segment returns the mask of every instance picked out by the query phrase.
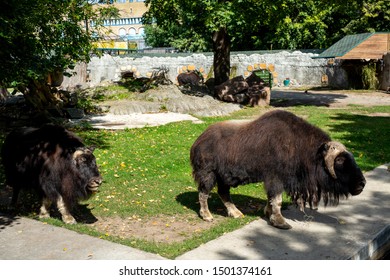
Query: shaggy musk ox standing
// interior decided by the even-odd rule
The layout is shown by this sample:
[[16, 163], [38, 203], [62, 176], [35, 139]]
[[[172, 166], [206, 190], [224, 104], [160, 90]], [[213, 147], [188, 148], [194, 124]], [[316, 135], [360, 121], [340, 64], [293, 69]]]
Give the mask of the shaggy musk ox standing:
[[92, 193], [96, 192], [102, 181], [93, 152], [93, 148], [85, 147], [80, 138], [64, 128], [56, 125], [45, 125], [40, 128], [21, 128], [10, 133], [6, 138], [1, 151], [6, 178], [6, 183], [13, 188], [13, 193], [11, 206], [16, 206], [19, 193], [22, 188], [31, 188], [36, 190], [42, 199], [42, 203], [39, 216], [42, 218], [49, 216], [49, 208], [51, 203], [55, 203], [65, 223], [74, 223], [76, 222], [70, 211], [77, 203], [80, 200], [88, 199]]
[[230, 187], [263, 181], [267, 195], [267, 204], [264, 210], [265, 215], [273, 226], [284, 229], [292, 228], [281, 214], [282, 194], [285, 190], [295, 203], [300, 205], [302, 210], [307, 202], [311, 207], [322, 199], [325, 205], [330, 204], [337, 205], [340, 197], [346, 197], [360, 194], [365, 186], [365, 178], [356, 163], [352, 154], [340, 143], [333, 141], [323, 131], [291, 113], [284, 111], [277, 110], [266, 113], [255, 121], [245, 123], [223, 122], [212, 125], [196, 140], [191, 149], [190, 156], [194, 179], [198, 185], [200, 208], [200, 216], [207, 221], [212, 221], [213, 217], [208, 208], [207, 200], [210, 192], [214, 185], [218, 184], [218, 193], [226, 208], [229, 216], [237, 218], [243, 215], [234, 205], [230, 196]]

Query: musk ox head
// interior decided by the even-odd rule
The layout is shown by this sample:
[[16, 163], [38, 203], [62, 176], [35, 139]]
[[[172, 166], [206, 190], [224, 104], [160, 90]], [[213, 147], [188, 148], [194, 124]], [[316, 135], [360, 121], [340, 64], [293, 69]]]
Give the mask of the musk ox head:
[[331, 178], [332, 184], [336, 189], [333, 190], [334, 194], [343, 194], [347, 196], [349, 194], [353, 195], [357, 195], [361, 193], [365, 185], [366, 181], [360, 169], [357, 165], [353, 156], [346, 148], [343, 144], [334, 141], [330, 141], [322, 145], [322, 153], [324, 161], [325, 167]]
[[92, 194], [98, 191], [98, 189], [102, 182], [102, 179], [98, 170], [95, 156], [93, 155], [94, 147], [79, 147], [73, 154], [73, 161], [78, 171], [82, 178], [86, 183], [86, 191]]

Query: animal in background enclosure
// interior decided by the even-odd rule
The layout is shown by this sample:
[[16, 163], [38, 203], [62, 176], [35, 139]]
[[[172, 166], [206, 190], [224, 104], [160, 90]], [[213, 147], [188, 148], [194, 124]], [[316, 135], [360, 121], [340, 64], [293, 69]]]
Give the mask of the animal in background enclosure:
[[179, 86], [188, 85], [198, 85], [202, 83], [203, 83], [203, 77], [201, 73], [197, 71], [189, 71], [191, 72], [182, 73], [177, 76], [177, 79]]
[[302, 207], [308, 203], [312, 206], [322, 199], [325, 204], [337, 205], [340, 197], [345, 197], [361, 194], [365, 185], [365, 178], [356, 163], [353, 156], [343, 144], [331, 140], [326, 133], [302, 119], [287, 111], [274, 110], [253, 121], [244, 123], [230, 122], [223, 122], [212, 125], [201, 134], [191, 147], [190, 156], [194, 179], [198, 186], [200, 209], [200, 216], [207, 221], [212, 221], [213, 217], [209, 210], [207, 201], [212, 188], [217, 184], [219, 196], [227, 209], [228, 215], [237, 218], [243, 216], [240, 210], [236, 208], [230, 196], [230, 188], [241, 185], [263, 181], [267, 195], [267, 203], [264, 209], [265, 216], [269, 219], [270, 224], [278, 228], [285, 229], [291, 228], [281, 213], [282, 197], [283, 190], [291, 197], [293, 202]]
[[13, 131], [7, 136], [3, 145], [1, 153], [6, 177], [6, 184], [13, 188], [13, 193], [11, 206], [16, 206], [19, 193], [22, 188], [28, 188], [36, 190], [38, 194], [42, 199], [42, 205], [40, 209], [40, 218], [49, 217], [49, 208], [52, 203], [56, 204], [64, 222], [71, 224], [76, 222], [70, 211], [79, 201], [88, 199], [91, 195], [97, 191], [102, 182], [93, 152], [94, 148], [85, 146], [80, 138], [73, 133], [60, 126], [48, 124], [38, 128], [21, 128]]

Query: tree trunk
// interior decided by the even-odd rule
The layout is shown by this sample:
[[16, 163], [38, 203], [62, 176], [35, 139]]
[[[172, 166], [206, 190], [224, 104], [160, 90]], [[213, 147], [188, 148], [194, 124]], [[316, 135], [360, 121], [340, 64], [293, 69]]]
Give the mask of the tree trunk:
[[10, 95], [10, 94], [7, 89], [7, 88], [0, 85], [0, 101], [3, 101], [7, 99]]
[[217, 86], [228, 80], [229, 80], [230, 68], [230, 48], [231, 42], [228, 34], [226, 28], [220, 28], [219, 30], [213, 33], [213, 46], [214, 58], [213, 62], [214, 70], [215, 86]]
[[41, 112], [49, 110], [55, 111], [57, 115], [62, 115], [61, 111], [59, 107], [59, 103], [54, 96], [52, 92], [51, 87], [45, 80], [35, 80], [30, 82], [28, 86], [22, 90], [22, 91], [27, 102], [31, 104], [34, 108]]

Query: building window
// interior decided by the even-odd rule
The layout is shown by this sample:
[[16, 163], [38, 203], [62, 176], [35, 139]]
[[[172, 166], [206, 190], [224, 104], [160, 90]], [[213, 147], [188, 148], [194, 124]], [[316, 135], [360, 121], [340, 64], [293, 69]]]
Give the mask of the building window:
[[126, 30], [124, 28], [120, 28], [119, 31], [119, 36], [126, 36]]
[[131, 36], [135, 36], [136, 35], [136, 31], [135, 28], [129, 28], [129, 35]]

